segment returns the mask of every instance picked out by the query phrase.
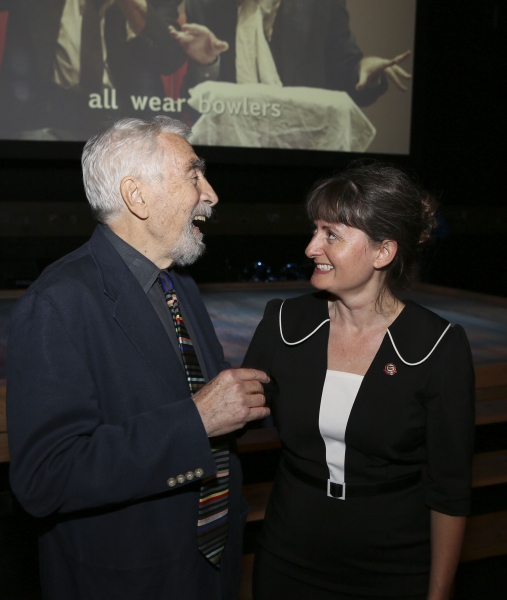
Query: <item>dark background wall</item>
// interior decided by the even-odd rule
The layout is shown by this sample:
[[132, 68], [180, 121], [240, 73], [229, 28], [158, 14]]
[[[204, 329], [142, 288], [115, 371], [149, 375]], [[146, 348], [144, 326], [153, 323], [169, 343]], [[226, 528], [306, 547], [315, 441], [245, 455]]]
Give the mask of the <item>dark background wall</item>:
[[[507, 215], [505, 199], [504, 154], [505, 93], [501, 82], [505, 80], [506, 6], [499, 0], [419, 0], [414, 72], [412, 145], [410, 157], [386, 157], [390, 161], [416, 173], [424, 185], [438, 196], [450, 233], [427, 253], [422, 278], [432, 283], [507, 296]], [[300, 206], [313, 182], [345, 166], [359, 155], [341, 155], [251, 151], [223, 152], [219, 162], [212, 149], [203, 148], [200, 153], [208, 159], [208, 175], [221, 199], [217, 222], [209, 225], [208, 252], [192, 269], [199, 281], [238, 281], [243, 267], [255, 260], [269, 262], [275, 275], [285, 262], [301, 262], [308, 237]], [[21, 158], [2, 159], [0, 169], [0, 288], [19, 287], [34, 279], [46, 265], [85, 241], [91, 227], [82, 186], [78, 160], [31, 159]], [[0, 149], [5, 156], [7, 142]], [[250, 164], [240, 162], [246, 157]], [[59, 202], [69, 206], [66, 211]]]

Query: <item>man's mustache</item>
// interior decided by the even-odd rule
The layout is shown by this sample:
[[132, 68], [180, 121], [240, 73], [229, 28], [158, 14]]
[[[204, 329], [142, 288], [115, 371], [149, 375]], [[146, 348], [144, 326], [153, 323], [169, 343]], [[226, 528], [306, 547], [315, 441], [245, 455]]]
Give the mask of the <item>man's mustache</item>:
[[194, 209], [190, 217], [190, 221], [192, 221], [198, 217], [203, 217], [207, 220], [212, 216], [213, 212], [213, 207], [209, 204], [205, 202], [200, 202]]

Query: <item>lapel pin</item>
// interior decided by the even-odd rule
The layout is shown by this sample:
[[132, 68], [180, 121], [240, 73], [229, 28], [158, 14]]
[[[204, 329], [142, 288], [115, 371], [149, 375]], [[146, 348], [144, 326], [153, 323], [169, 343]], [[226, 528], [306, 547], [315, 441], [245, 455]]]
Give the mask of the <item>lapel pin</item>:
[[391, 363], [387, 363], [383, 370], [385, 374], [390, 375], [394, 375], [397, 373], [397, 369], [395, 364]]

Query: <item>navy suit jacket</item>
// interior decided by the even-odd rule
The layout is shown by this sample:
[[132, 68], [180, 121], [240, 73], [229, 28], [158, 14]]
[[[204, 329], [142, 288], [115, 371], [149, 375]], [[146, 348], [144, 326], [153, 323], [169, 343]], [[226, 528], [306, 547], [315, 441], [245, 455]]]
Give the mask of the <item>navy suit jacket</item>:
[[[42, 519], [43, 529], [40, 539], [41, 579], [45, 598], [79, 599], [203, 599], [236, 598], [239, 581], [242, 524], [247, 514], [241, 496], [241, 472], [236, 453], [231, 451], [230, 478], [229, 535], [220, 572], [208, 563], [197, 550], [197, 519], [199, 484], [193, 481], [169, 488], [166, 480], [202, 467], [205, 477], [217, 472], [204, 426], [189, 392], [184, 369], [150, 301], [118, 253], [98, 228], [87, 244], [50, 266], [20, 300], [12, 315], [7, 368], [7, 406], [11, 463], [11, 486], [26, 511]], [[208, 314], [191, 277], [174, 271], [170, 272], [181, 303], [191, 323], [210, 379], [228, 366]]]

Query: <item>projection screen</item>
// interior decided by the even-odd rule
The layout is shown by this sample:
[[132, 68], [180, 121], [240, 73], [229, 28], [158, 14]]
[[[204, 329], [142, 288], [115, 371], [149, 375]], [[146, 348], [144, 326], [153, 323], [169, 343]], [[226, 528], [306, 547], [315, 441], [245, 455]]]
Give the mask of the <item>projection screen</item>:
[[129, 0], [0, 0], [0, 140], [84, 141], [110, 121], [121, 117], [151, 118], [159, 114], [180, 119], [192, 126], [195, 145], [409, 154], [413, 76], [412, 72], [415, 30], [416, 0]]

